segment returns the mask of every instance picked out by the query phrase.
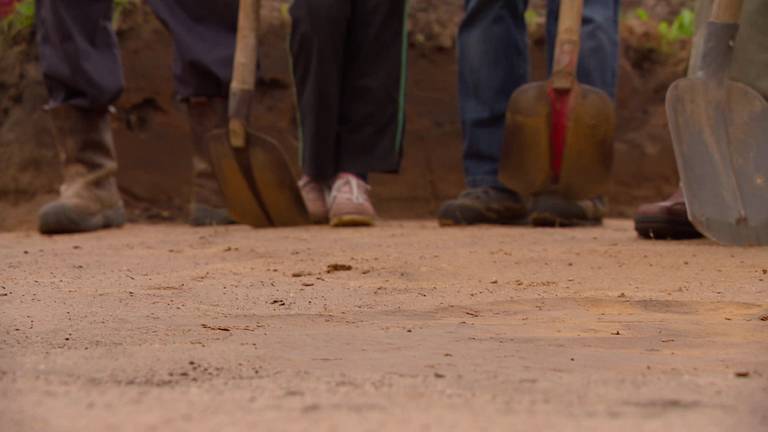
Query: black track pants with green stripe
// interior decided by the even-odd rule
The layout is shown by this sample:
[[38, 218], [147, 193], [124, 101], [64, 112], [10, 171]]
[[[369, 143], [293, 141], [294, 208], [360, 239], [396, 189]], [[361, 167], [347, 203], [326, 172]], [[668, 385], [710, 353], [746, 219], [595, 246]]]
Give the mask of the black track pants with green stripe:
[[305, 174], [317, 180], [328, 180], [340, 172], [364, 173], [373, 172], [396, 172], [399, 168], [403, 140], [406, 57], [407, 45], [405, 30], [407, 0], [294, 0], [290, 10], [292, 25], [290, 44], [293, 71], [298, 102], [302, 166]]

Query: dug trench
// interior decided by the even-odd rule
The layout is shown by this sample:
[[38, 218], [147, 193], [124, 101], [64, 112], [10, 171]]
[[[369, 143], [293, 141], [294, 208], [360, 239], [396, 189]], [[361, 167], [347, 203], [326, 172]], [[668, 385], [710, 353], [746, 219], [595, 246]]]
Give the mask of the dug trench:
[[[188, 126], [182, 106], [175, 100], [171, 75], [172, 47], [171, 38], [146, 7], [137, 7], [124, 14], [118, 27], [127, 87], [116, 107], [113, 123], [120, 167], [119, 184], [134, 221], [183, 220], [188, 197], [191, 174], [191, 147]], [[440, 2], [439, 7], [430, 0], [413, 1], [410, 25], [406, 143], [401, 175], [373, 175], [374, 199], [380, 214], [386, 218], [433, 217], [441, 201], [456, 196], [463, 186], [461, 123], [458, 116], [457, 71], [454, 36], [461, 16], [461, 1]], [[629, 216], [639, 203], [662, 198], [674, 189], [677, 179], [672, 149], [663, 108], [664, 93], [668, 84], [685, 72], [686, 43], [676, 45], [663, 54], [650, 24], [626, 18], [622, 23], [622, 58], [619, 69], [618, 110], [618, 132], [615, 144], [614, 176], [607, 194], [611, 216]], [[55, 195], [61, 176], [50, 125], [41, 109], [47, 99], [36, 61], [34, 49], [26, 38], [17, 42], [0, 61], [0, 196], [0, 231], [34, 227], [37, 207]], [[265, 2], [259, 89], [261, 99], [253, 111], [253, 128], [278, 138], [293, 161], [297, 161], [298, 145], [287, 46], [287, 24], [279, 1]], [[531, 22], [532, 79], [545, 78], [545, 47], [542, 22]]]

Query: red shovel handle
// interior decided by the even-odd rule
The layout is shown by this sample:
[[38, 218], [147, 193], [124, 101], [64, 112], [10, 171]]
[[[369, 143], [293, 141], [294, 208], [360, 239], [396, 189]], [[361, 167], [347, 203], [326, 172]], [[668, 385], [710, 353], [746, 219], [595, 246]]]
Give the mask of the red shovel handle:
[[576, 74], [578, 66], [578, 60], [580, 48], [580, 36], [582, 24], [583, 4], [583, 0], [560, 0], [560, 5], [557, 36], [553, 64], [553, 70], [551, 79], [553, 88], [559, 90], [567, 90], [572, 88], [576, 78]]

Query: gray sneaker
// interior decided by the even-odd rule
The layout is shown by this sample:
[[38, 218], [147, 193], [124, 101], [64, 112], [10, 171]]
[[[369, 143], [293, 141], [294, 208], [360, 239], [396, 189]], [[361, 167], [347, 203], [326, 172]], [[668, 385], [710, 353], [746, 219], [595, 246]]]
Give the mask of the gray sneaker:
[[347, 173], [341, 173], [336, 178], [331, 189], [329, 200], [329, 214], [331, 226], [337, 227], [358, 226], [370, 226], [374, 224], [376, 214], [369, 197], [370, 187], [366, 182], [353, 174]]

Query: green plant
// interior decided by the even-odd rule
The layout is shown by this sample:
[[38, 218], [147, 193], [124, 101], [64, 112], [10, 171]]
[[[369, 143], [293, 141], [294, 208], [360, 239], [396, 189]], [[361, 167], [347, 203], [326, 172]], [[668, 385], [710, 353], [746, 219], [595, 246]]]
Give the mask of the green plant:
[[661, 37], [662, 48], [667, 49], [673, 44], [682, 39], [689, 39], [693, 37], [695, 32], [695, 15], [692, 10], [688, 8], [684, 8], [671, 23], [664, 21], [660, 22], [658, 26], [658, 31]]
[[[15, 12], [4, 19], [0, 24], [0, 33], [6, 37], [12, 36], [22, 31], [33, 27], [35, 20], [35, 4], [34, 0], [23, 0], [16, 4]], [[127, 9], [137, 4], [138, 0], [114, 0], [113, 23], [117, 23], [122, 13]]]
[[24, 0], [16, 4], [15, 12], [0, 22], [0, 37], [7, 40], [11, 39], [20, 32], [33, 27], [35, 19], [35, 4], [34, 0]]
[[646, 22], [650, 20], [650, 16], [648, 12], [645, 9], [641, 8], [636, 8], [633, 12], [634, 16], [638, 19], [643, 22]]
[[526, 24], [530, 32], [534, 32], [537, 29], [540, 22], [540, 17], [539, 13], [535, 10], [531, 8], [525, 12], [524, 17]]

